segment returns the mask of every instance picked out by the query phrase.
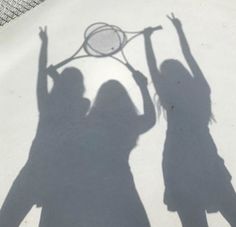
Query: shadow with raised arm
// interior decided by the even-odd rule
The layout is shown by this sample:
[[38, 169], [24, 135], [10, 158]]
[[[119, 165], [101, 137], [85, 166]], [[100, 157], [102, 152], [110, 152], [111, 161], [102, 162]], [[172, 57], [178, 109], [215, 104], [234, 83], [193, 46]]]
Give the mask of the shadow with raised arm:
[[231, 226], [236, 226], [236, 198], [234, 189], [231, 183], [231, 176], [224, 163], [223, 159], [218, 155], [215, 143], [210, 133], [208, 125], [213, 119], [211, 107], [210, 88], [208, 83], [191, 52], [180, 21], [173, 14], [168, 17], [176, 29], [184, 57], [190, 69], [185, 68], [181, 62], [175, 59], [169, 59], [164, 61], [158, 69], [156, 58], [152, 46], [151, 40], [152, 28], [146, 29], [144, 33], [145, 37], [145, 44], [147, 61], [154, 86], [159, 97], [161, 105], [166, 113], [167, 119], [167, 127], [166, 136], [163, 153], [163, 160], [162, 164], [165, 187], [164, 202], [167, 206], [169, 211], [177, 211], [183, 227], [208, 227], [206, 212], [220, 212]]
[[[77, 169], [78, 149], [78, 138], [82, 130], [85, 117], [90, 105], [90, 101], [83, 97], [85, 89], [82, 73], [76, 68], [71, 67], [64, 69], [60, 75], [53, 66], [47, 67], [47, 53], [48, 45], [47, 28], [40, 28], [40, 34], [41, 44], [37, 82], [37, 100], [39, 115], [39, 120], [36, 135], [32, 143], [28, 159], [24, 166], [13, 183], [1, 209], [0, 218], [0, 227], [18, 227], [34, 204], [42, 208], [42, 212], [39, 227], [66, 226], [75, 226], [72, 224], [77, 216], [77, 212], [72, 204], [68, 213], [62, 213], [61, 208], [58, 204], [62, 205], [67, 199], [67, 195], [70, 194], [72, 189], [75, 190], [78, 184], [77, 176], [75, 174]], [[48, 75], [52, 76], [53, 82], [52, 88], [49, 92], [48, 83]], [[56, 220], [63, 220], [68, 223], [60, 223]], [[50, 223], [59, 223], [57, 226]], [[77, 199], [73, 193], [74, 201]]]
[[144, 114], [138, 114], [135, 106], [124, 86], [119, 82], [115, 80], [110, 80], [104, 83], [98, 91], [95, 101], [87, 118], [86, 130], [81, 141], [79, 150], [81, 151], [80, 162], [79, 167], [82, 169], [79, 171], [81, 186], [79, 193], [81, 200], [78, 216], [80, 220], [81, 226], [93, 226], [102, 227], [106, 226], [121, 227], [119, 226], [128, 227], [132, 226], [141, 227], [150, 227], [149, 222], [143, 205], [136, 189], [129, 163], [129, 157], [131, 152], [137, 145], [138, 137], [154, 126], [155, 122], [155, 109], [148, 91], [146, 78], [140, 72], [136, 71], [132, 73], [140, 90], [143, 101]]

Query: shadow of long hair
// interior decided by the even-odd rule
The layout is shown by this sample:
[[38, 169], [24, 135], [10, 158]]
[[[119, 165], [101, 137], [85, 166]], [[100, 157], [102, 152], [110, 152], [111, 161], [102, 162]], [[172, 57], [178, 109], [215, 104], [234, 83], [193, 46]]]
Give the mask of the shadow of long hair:
[[136, 108], [123, 85], [119, 81], [111, 80], [101, 86], [97, 94], [95, 101], [87, 118], [86, 129], [80, 144], [80, 151], [82, 151], [79, 165], [81, 169], [79, 178], [80, 182], [80, 194], [81, 202], [78, 214], [80, 221], [88, 226], [122, 226], [126, 227], [131, 226], [150, 226], [144, 208], [136, 190], [132, 174], [130, 170], [129, 161], [129, 155], [131, 151], [136, 145], [138, 139], [139, 133], [136, 128], [138, 116]]
[[165, 190], [164, 201], [167, 205], [169, 210], [178, 212], [184, 226], [187, 222], [204, 226], [204, 217], [202, 220], [200, 213], [205, 211], [212, 212], [220, 211], [232, 224], [232, 212], [235, 208], [235, 192], [231, 183], [231, 176], [224, 164], [223, 159], [218, 155], [216, 146], [210, 133], [208, 125], [214, 119], [211, 109], [210, 88], [205, 78], [193, 76], [178, 60], [170, 59], [163, 62], [160, 67], [160, 71], [163, 77], [163, 82], [159, 87], [159, 94], [161, 105], [165, 109], [167, 117], [167, 129], [163, 155], [163, 171], [165, 186]]

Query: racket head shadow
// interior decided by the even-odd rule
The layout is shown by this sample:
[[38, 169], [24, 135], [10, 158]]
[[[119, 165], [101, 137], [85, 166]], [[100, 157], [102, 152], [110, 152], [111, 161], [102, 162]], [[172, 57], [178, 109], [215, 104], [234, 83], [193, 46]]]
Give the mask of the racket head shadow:
[[86, 53], [91, 56], [96, 57], [108, 57], [120, 52], [125, 45], [127, 41], [127, 37], [125, 33], [117, 26], [107, 24], [102, 22], [98, 22], [91, 25], [86, 29], [84, 35], [85, 39], [84, 46], [83, 46]]

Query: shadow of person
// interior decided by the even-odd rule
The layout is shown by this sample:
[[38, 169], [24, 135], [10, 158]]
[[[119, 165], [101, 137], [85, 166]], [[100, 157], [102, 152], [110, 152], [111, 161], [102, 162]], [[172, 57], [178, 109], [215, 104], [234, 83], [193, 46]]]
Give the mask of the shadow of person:
[[236, 201], [235, 192], [231, 182], [231, 176], [225, 166], [222, 158], [218, 155], [216, 146], [210, 133], [208, 125], [212, 118], [210, 94], [210, 88], [204, 76], [192, 55], [182, 28], [180, 21], [173, 15], [169, 18], [174, 25], [177, 31], [182, 49], [183, 54], [191, 71], [191, 73], [177, 60], [171, 59], [164, 61], [158, 69], [151, 42], [150, 36], [152, 32], [150, 28], [146, 29], [145, 34], [145, 40], [146, 54], [149, 68], [156, 91], [159, 96], [161, 105], [166, 112], [167, 118], [167, 129], [163, 155], [163, 163], [162, 163], [165, 186], [164, 202], [168, 207], [168, 211], [177, 211], [182, 223], [182, 227], [207, 227], [206, 212], [215, 212], [219, 211], [232, 226], [236, 226]]
[[[31, 147], [28, 160], [13, 183], [1, 209], [0, 218], [0, 227], [15, 227], [19, 226], [23, 219], [35, 203], [38, 206], [42, 207], [42, 212], [40, 224], [41, 227], [51, 226], [61, 226], [49, 224], [60, 216], [60, 207], [55, 206], [59, 199], [61, 205], [67, 196], [67, 188], [76, 184], [74, 173], [72, 168], [76, 165], [74, 157], [76, 156], [78, 139], [79, 133], [81, 133], [84, 119], [90, 104], [89, 100], [82, 98], [85, 90], [83, 80], [83, 76], [79, 70], [73, 67], [67, 68], [59, 75], [52, 65], [47, 69], [47, 35], [46, 30], [41, 29], [40, 36], [42, 43], [39, 60], [39, 69], [37, 85], [37, 97], [39, 113], [39, 121], [37, 131]], [[50, 92], [48, 91], [47, 82], [48, 73], [53, 79], [53, 86]], [[73, 221], [73, 216], [71, 219], [65, 226], [73, 226], [69, 223]]]
[[144, 115], [138, 115], [135, 107], [126, 90], [118, 81], [110, 80], [102, 85], [98, 92], [96, 99], [87, 118], [85, 129], [79, 144], [80, 155], [78, 169], [80, 183], [78, 193], [79, 200], [78, 211], [78, 219], [81, 226], [93, 226], [102, 227], [106, 226], [119, 227], [127, 227], [134, 226], [139, 227], [150, 226], [145, 210], [136, 190], [129, 164], [129, 156], [132, 149], [136, 146], [137, 140], [139, 135], [149, 130], [155, 123], [155, 110], [146, 85], [139, 85], [143, 97], [144, 105]]

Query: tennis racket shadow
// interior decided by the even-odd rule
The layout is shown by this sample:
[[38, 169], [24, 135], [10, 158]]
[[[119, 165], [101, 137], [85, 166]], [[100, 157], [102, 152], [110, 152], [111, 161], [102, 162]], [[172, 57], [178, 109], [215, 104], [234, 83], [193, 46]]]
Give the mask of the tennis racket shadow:
[[[57, 68], [61, 67], [70, 62], [79, 59], [89, 57], [101, 58], [110, 57], [127, 67], [131, 72], [135, 71], [131, 64], [129, 62], [125, 54], [124, 50], [127, 45], [138, 36], [142, 35], [144, 31], [139, 31], [135, 32], [127, 31], [122, 30], [120, 27], [101, 22], [97, 22], [92, 24], [88, 26], [84, 33], [84, 42], [74, 54], [68, 58], [57, 64], [53, 67]], [[157, 31], [162, 29], [162, 26], [157, 26], [152, 28], [151, 27], [152, 31]]]

